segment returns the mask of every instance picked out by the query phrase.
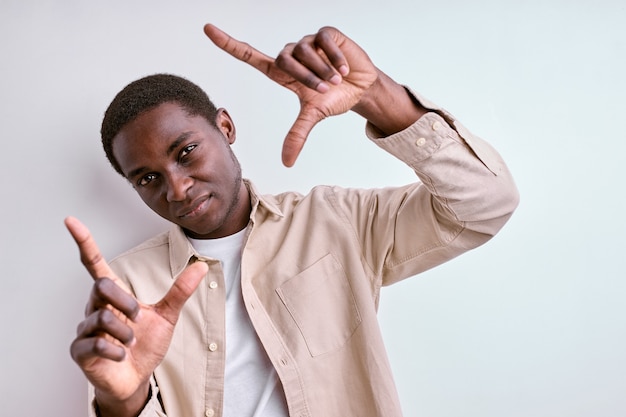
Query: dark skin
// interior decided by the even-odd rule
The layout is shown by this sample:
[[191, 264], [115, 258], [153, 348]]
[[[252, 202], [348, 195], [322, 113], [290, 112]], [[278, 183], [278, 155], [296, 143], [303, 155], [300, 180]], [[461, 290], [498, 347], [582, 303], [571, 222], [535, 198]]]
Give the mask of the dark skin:
[[113, 140], [113, 152], [123, 172], [144, 202], [155, 212], [164, 218], [182, 227], [189, 236], [199, 239], [219, 238], [233, 234], [241, 230], [247, 225], [250, 212], [250, 200], [247, 189], [242, 180], [240, 166], [230, 147], [235, 141], [236, 137], [234, 124], [225, 109], [218, 109], [215, 126], [200, 116], [190, 116], [179, 104], [167, 102], [143, 113], [123, 127]]
[[[164, 103], [127, 124], [114, 139], [114, 153], [124, 172], [146, 204], [163, 217], [181, 226], [190, 237], [215, 238], [229, 235], [247, 227], [250, 211], [250, 198], [242, 182], [238, 163], [229, 148], [235, 139], [234, 125], [227, 112], [220, 108], [215, 128], [201, 118], [185, 115], [176, 103]], [[195, 263], [186, 268], [160, 302], [149, 306], [136, 300], [108, 266], [87, 228], [74, 218], [66, 218], [66, 225], [78, 245], [82, 261], [95, 282], [87, 304], [86, 317], [78, 326], [77, 335], [71, 346], [71, 355], [95, 388], [96, 400], [103, 416], [137, 416], [148, 399], [150, 377], [167, 352], [178, 317], [183, 306], [202, 280], [208, 269], [203, 263]], [[373, 65], [366, 53], [356, 44], [336, 29], [328, 27], [288, 45], [274, 59], [231, 37], [213, 25], [206, 25], [204, 31], [214, 44], [234, 57], [247, 63], [275, 82], [293, 91], [300, 101], [300, 112], [284, 141], [282, 159], [286, 166], [293, 166], [312, 128], [324, 118], [352, 110], [364, 117], [386, 135], [401, 131], [419, 119], [426, 111], [414, 102], [404, 89]]]

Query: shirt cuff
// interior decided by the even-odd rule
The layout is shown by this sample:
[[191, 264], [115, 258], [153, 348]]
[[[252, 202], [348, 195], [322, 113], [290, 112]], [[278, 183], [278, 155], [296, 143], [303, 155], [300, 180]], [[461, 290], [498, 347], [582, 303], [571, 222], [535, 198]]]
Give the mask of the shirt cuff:
[[473, 157], [477, 159], [490, 171], [496, 175], [507, 170], [500, 157], [490, 145], [470, 132], [449, 113], [405, 86], [406, 91], [418, 102], [430, 112], [425, 114], [412, 125], [401, 131], [386, 137], [370, 123], [366, 123], [366, 135], [377, 145], [416, 170], [421, 162], [427, 159], [439, 150], [452, 143], [462, 143], [470, 149]]
[[401, 131], [386, 137], [381, 136], [375, 127], [368, 123], [366, 126], [366, 134], [377, 145], [412, 167], [427, 159], [443, 146], [449, 141], [461, 142], [456, 133], [440, 115], [434, 112], [430, 112], [425, 114], [412, 125]]
[[[150, 388], [148, 401], [138, 417], [167, 417], [163, 410], [160, 402], [158, 396], [159, 391], [154, 378], [150, 378]], [[89, 417], [100, 417], [98, 406], [95, 399], [93, 387], [90, 385], [89, 389], [91, 401], [89, 413]]]

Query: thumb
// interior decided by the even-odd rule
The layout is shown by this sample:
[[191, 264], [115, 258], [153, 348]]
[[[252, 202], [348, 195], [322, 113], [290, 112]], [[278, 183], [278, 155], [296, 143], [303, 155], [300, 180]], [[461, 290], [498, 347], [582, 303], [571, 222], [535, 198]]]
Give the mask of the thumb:
[[313, 108], [301, 108], [299, 115], [289, 131], [283, 143], [282, 154], [282, 161], [285, 166], [289, 167], [293, 166], [307, 139], [314, 126], [326, 117], [321, 112]]
[[165, 296], [154, 307], [157, 312], [171, 324], [176, 324], [181, 310], [188, 298], [194, 293], [198, 286], [205, 276], [208, 271], [208, 266], [203, 262], [196, 262], [185, 268], [185, 269], [176, 280]]

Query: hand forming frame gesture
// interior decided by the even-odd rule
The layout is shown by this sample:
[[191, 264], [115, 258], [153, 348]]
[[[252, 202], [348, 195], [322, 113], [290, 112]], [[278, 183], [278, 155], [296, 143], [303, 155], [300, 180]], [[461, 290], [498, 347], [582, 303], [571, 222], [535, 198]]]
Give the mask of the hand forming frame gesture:
[[213, 25], [207, 24], [203, 30], [214, 44], [236, 58], [252, 66], [280, 85], [294, 92], [300, 101], [300, 112], [284, 141], [282, 155], [283, 164], [293, 166], [312, 128], [324, 118], [353, 110], [366, 118], [385, 134], [391, 134], [408, 127], [426, 111], [412, 101], [406, 91], [374, 66], [367, 54], [355, 43], [338, 30], [331, 27], [324, 27], [315, 34], [306, 36], [296, 43], [288, 43], [274, 60], [248, 44], [235, 39]]
[[65, 224], [78, 246], [82, 263], [95, 281], [86, 307], [85, 318], [78, 326], [77, 335], [71, 346], [71, 355], [94, 387], [101, 414], [118, 416], [137, 415], [145, 404], [149, 390], [149, 380], [154, 370], [163, 358], [170, 344], [174, 328], [183, 305], [195, 290], [207, 272], [207, 265], [199, 261], [187, 267], [176, 280], [162, 300], [152, 306], [139, 303], [107, 264], [89, 230], [75, 218], [70, 217], [65, 220]]

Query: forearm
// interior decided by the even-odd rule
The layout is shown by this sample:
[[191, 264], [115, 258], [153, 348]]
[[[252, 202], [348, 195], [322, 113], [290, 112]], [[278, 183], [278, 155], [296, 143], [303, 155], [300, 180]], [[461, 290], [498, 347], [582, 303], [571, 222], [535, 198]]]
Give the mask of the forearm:
[[[401, 190], [384, 189], [374, 201], [377, 212], [384, 213], [380, 218], [390, 218], [389, 222], [382, 221], [376, 232], [377, 245], [389, 244], [389, 251], [372, 250], [371, 265], [378, 265], [384, 273], [383, 283], [388, 284], [431, 268], [487, 241], [504, 225], [518, 204], [518, 193], [509, 171], [499, 154], [487, 143], [470, 133], [450, 115], [430, 102], [416, 95], [416, 100], [422, 103], [429, 111], [408, 128], [393, 135], [382, 135], [376, 127], [368, 123], [367, 134], [378, 145], [404, 162], [413, 169], [421, 181]], [[363, 233], [372, 233], [370, 221], [366, 219]], [[383, 261], [376, 257], [382, 252], [388, 253]]]
[[517, 190], [507, 167], [501, 157], [493, 147], [483, 140], [472, 134], [441, 109], [435, 107], [417, 123], [396, 135], [376, 138], [370, 125], [369, 135], [373, 137], [374, 142], [403, 161], [414, 170], [430, 193], [445, 209], [439, 214], [449, 216], [451, 220], [492, 236], [501, 226], [500, 221], [512, 213], [517, 205], [518, 197]]

